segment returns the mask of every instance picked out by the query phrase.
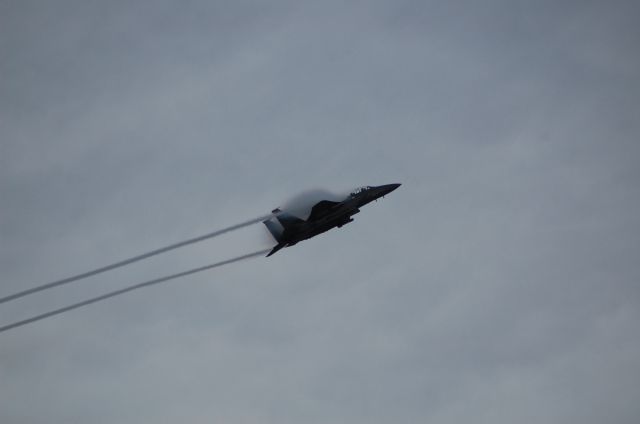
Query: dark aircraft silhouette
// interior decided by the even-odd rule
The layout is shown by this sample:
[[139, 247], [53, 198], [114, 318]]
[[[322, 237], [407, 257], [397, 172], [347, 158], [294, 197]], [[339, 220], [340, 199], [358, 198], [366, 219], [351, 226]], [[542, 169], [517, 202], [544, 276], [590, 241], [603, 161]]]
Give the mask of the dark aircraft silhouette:
[[401, 184], [389, 184], [380, 186], [368, 186], [360, 188], [350, 194], [347, 198], [340, 202], [325, 200], [320, 201], [313, 206], [310, 214], [306, 221], [279, 209], [273, 210], [275, 221], [271, 218], [263, 222], [278, 243], [269, 253], [267, 257], [272, 255], [282, 248], [294, 245], [299, 242], [310, 238], [336, 227], [340, 228], [353, 220], [352, 216], [360, 211], [359, 208], [385, 195], [398, 188]]

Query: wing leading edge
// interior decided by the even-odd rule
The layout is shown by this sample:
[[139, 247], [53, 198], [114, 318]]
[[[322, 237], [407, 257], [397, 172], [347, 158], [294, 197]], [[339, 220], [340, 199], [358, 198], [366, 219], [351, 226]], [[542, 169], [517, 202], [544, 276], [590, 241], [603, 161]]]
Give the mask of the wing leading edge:
[[322, 200], [314, 205], [311, 210], [311, 212], [307, 220], [308, 221], [313, 221], [318, 219], [340, 204], [340, 202], [335, 202], [327, 200]]

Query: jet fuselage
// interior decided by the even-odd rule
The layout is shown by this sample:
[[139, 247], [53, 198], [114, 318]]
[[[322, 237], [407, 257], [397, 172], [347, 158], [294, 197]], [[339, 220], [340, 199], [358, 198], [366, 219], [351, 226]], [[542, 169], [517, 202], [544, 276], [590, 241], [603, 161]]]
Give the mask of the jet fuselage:
[[389, 184], [375, 187], [364, 187], [350, 194], [347, 198], [340, 202], [336, 202], [325, 200], [319, 202], [314, 205], [307, 220], [303, 220], [279, 209], [275, 209], [273, 213], [281, 228], [271, 219], [263, 221], [278, 243], [267, 256], [271, 255], [285, 247], [294, 245], [303, 240], [308, 239], [334, 228], [342, 226], [353, 221], [352, 216], [360, 212], [361, 207], [395, 190], [401, 184]]

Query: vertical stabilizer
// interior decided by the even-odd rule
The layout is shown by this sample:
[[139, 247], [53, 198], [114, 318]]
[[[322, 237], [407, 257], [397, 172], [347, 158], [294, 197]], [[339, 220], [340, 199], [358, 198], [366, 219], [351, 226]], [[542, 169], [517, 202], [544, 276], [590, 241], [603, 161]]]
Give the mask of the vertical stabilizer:
[[292, 225], [303, 224], [305, 221], [284, 211], [277, 209], [275, 210], [279, 212], [273, 212], [276, 214], [276, 218], [285, 229]]
[[267, 228], [277, 242], [281, 242], [282, 234], [284, 230], [283, 226], [276, 222], [271, 219], [266, 220], [262, 222]]

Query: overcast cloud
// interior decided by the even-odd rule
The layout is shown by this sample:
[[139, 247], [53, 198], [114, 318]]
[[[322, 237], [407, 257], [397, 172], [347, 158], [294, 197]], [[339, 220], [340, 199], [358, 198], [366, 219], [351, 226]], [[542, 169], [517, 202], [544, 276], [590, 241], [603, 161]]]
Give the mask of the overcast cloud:
[[[638, 5], [631, 1], [233, 1], [50, 1], [8, 0], [0, 3], [0, 297], [264, 215], [306, 189], [342, 192], [358, 185], [403, 183], [393, 194], [364, 208], [353, 223], [265, 258], [257, 258], [118, 297], [0, 334], [0, 423], [156, 423], [161, 422], [220, 423], [637, 423], [640, 418], [640, 165], [640, 33]], [[0, 326], [126, 286], [274, 245], [260, 224], [108, 273], [0, 305]]]

